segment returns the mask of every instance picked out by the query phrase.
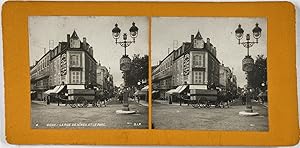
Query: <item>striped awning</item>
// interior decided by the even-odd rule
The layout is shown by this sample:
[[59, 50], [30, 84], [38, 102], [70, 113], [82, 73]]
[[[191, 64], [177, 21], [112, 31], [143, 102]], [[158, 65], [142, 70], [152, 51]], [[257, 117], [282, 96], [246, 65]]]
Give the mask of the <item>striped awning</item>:
[[135, 96], [140, 95], [146, 95], [148, 93], [144, 91], [139, 91], [139, 90], [134, 93]]
[[167, 90], [166, 94], [172, 94], [177, 90], [174, 89], [172, 89], [168, 91]]
[[62, 91], [65, 86], [66, 85], [60, 85], [58, 86], [54, 87], [56, 88], [50, 89], [48, 90], [43, 93], [50, 95], [51, 94], [56, 94]]
[[67, 89], [85, 89], [85, 86], [83, 85], [67, 85]]
[[140, 90], [142, 91], [148, 91], [149, 87], [148, 85], [146, 86], [145, 87]]

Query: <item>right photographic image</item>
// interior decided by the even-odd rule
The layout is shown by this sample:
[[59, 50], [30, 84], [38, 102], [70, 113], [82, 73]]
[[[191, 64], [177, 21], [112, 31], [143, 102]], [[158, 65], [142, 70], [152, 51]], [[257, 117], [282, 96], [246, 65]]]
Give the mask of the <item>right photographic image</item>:
[[152, 73], [152, 129], [193, 130], [258, 131], [265, 132], [269, 130], [268, 113], [268, 90], [267, 67], [267, 18], [261, 17], [152, 17], [152, 51], [151, 55]]

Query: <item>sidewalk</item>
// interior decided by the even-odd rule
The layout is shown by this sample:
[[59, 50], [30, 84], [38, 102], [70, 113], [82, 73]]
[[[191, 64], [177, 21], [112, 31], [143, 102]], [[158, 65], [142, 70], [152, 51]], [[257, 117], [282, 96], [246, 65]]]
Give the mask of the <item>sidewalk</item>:
[[[58, 106], [58, 103], [54, 103], [52, 102], [49, 104], [48, 104], [44, 101], [32, 100], [31, 99], [31, 103], [39, 104], [40, 105], [49, 106], [49, 105], [54, 106]], [[65, 104], [60, 103], [60, 106], [65, 106]]]
[[45, 105], [46, 107], [47, 103], [45, 101], [31, 100], [31, 103], [33, 103], [41, 105]]
[[[190, 129], [205, 130], [225, 130], [230, 131], [234, 130], [251, 131], [268, 131], [268, 109], [259, 104], [253, 106], [253, 110], [258, 113], [260, 115], [251, 117], [240, 116], [239, 112], [245, 109], [245, 105], [232, 106], [228, 108], [213, 108], [215, 107], [207, 108], [198, 108], [196, 109], [191, 106], [189, 107], [184, 105], [180, 107], [172, 105], [159, 105], [153, 106], [152, 113], [153, 117], [152, 118], [156, 129], [185, 129], [192, 130]], [[172, 124], [169, 122], [172, 121]]]
[[[180, 106], [180, 103], [176, 102], [172, 102], [172, 105], [171, 103], [170, 105], [168, 100], [154, 100], [152, 101], [160, 104], [169, 105]], [[182, 102], [182, 106], [184, 105], [188, 105], [183, 103]]]
[[265, 107], [268, 108], [268, 102], [263, 102], [263, 103], [260, 101], [250, 100], [253, 102], [260, 104]]
[[[132, 99], [133, 101], [143, 106], [148, 107], [149, 106], [147, 101], [143, 100], [139, 100], [139, 103], [138, 100], [134, 99]], [[131, 98], [130, 97], [130, 99], [131, 99]]]

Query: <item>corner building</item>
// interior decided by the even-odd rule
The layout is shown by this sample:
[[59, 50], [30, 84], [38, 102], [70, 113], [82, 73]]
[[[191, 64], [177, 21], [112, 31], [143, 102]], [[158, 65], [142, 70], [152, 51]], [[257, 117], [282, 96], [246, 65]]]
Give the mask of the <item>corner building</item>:
[[196, 99], [200, 93], [200, 91], [209, 89], [209, 87], [213, 85], [218, 86], [219, 84], [219, 67], [220, 63], [216, 56], [216, 46], [215, 48], [208, 37], [206, 43], [198, 30], [196, 36], [192, 35], [190, 42], [184, 42], [178, 49], [174, 50], [166, 56], [152, 72], [153, 85], [153, 89], [158, 90], [160, 95], [158, 96], [161, 98], [166, 98], [168, 94], [176, 93], [180, 93], [188, 88], [188, 91], [191, 95], [191, 99]]
[[62, 84], [67, 85], [80, 85], [84, 86], [96, 83], [96, 66], [97, 62], [93, 57], [93, 49], [87, 42], [86, 38], [84, 36], [81, 42], [76, 32], [74, 31], [71, 36], [67, 34], [67, 42], [59, 42], [57, 46], [51, 50], [50, 50], [39, 60], [36, 63], [30, 70], [31, 78], [31, 89], [40, 93], [36, 99], [42, 99], [44, 90], [52, 89]]
[[67, 42], [59, 42], [58, 46], [51, 50], [50, 57], [51, 62], [50, 73], [50, 79], [49, 77], [50, 87], [51, 87], [63, 84], [82, 84], [86, 85], [91, 84], [96, 82], [96, 61], [93, 57], [93, 49], [87, 42], [85, 37], [83, 37], [83, 41], [81, 42], [75, 31], [74, 31], [71, 37], [68, 33], [67, 38]]

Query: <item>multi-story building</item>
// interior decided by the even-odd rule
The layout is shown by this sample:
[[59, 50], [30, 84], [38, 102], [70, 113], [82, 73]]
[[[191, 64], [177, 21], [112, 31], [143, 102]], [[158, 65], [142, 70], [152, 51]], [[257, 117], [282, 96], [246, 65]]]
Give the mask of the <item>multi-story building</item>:
[[189, 89], [193, 100], [199, 92], [198, 89], [208, 89], [209, 86], [219, 84], [219, 65], [220, 63], [216, 56], [216, 48], [210, 43], [210, 39], [208, 37], [206, 43], [203, 39], [199, 31], [198, 31], [196, 35], [197, 36], [191, 35], [191, 42], [184, 42], [178, 49], [174, 50], [166, 56], [152, 72], [153, 86], [154, 89], [159, 90], [160, 94], [160, 98], [166, 98], [166, 93], [170, 91], [170, 89], [175, 89], [175, 91], [181, 91], [189, 86]]
[[224, 90], [228, 91], [232, 91], [232, 93], [235, 93], [237, 90], [237, 80], [236, 75], [233, 74], [232, 70], [228, 67], [224, 66], [224, 64], [221, 64], [220, 67], [220, 83], [219, 87]]
[[45, 96], [43, 93], [44, 91], [49, 89], [50, 88], [49, 84], [50, 68], [50, 51], [49, 51], [46, 53], [37, 61], [36, 62], [34, 66], [31, 66], [30, 70], [31, 80], [31, 90], [35, 92], [36, 94], [36, 98], [34, 99], [42, 100]]
[[232, 77], [232, 72], [230, 68], [225, 66], [223, 65], [225, 64], [221, 64], [220, 67], [220, 77], [219, 75], [220, 79], [219, 84], [220, 88], [225, 89], [223, 90], [228, 90], [230, 86], [230, 84]]
[[106, 82], [108, 78], [109, 74], [108, 69], [99, 62], [97, 66], [97, 74], [96, 81], [98, 86], [102, 91], [107, 89], [107, 82]]
[[100, 64], [100, 61], [97, 66], [97, 80], [96, 80], [98, 88], [101, 89], [99, 90], [103, 92], [107, 91], [105, 92], [110, 96], [114, 95], [113, 94], [114, 88], [113, 80], [113, 76], [111, 75], [106, 67]]
[[31, 82], [33, 86], [32, 90], [37, 90], [44, 91], [48, 89], [53, 88], [62, 84], [71, 85], [75, 84], [77, 85], [79, 84], [85, 86], [96, 82], [96, 61], [93, 56], [93, 49], [87, 42], [84, 36], [82, 42], [79, 38], [76, 32], [74, 31], [71, 36], [67, 34], [67, 42], [59, 42], [57, 46], [53, 49], [48, 51], [34, 66], [30, 71], [31, 77]]

